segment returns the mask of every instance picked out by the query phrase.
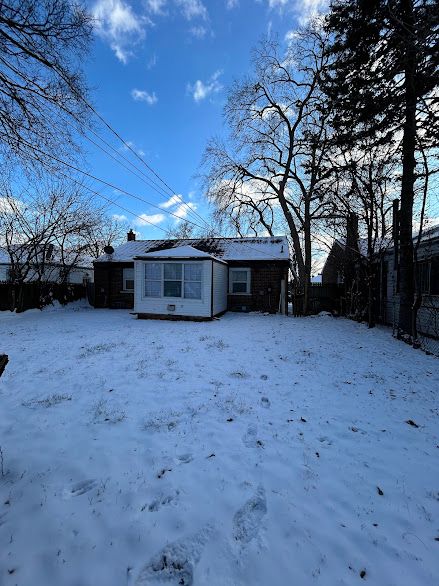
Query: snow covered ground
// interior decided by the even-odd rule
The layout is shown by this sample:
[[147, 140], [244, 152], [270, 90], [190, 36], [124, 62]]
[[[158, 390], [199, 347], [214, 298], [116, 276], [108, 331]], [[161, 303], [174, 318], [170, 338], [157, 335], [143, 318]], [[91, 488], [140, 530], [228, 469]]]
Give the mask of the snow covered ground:
[[0, 350], [9, 354], [10, 361], [0, 382], [0, 442], [3, 458], [0, 474], [0, 584], [7, 586], [116, 586], [153, 584], [215, 586], [285, 586], [373, 584], [379, 586], [434, 586], [439, 584], [439, 436], [438, 421], [439, 361], [392, 339], [388, 329], [369, 330], [361, 324], [325, 316], [314, 318], [229, 314], [211, 323], [136, 321], [128, 312], [69, 307], [63, 310], [0, 315]]

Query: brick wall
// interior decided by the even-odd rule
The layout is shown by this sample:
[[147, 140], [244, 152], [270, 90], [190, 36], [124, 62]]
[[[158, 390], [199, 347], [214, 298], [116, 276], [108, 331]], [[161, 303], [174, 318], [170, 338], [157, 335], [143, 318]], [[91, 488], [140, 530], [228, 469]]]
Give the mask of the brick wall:
[[279, 308], [279, 304], [281, 289], [281, 280], [285, 278], [286, 284], [286, 293], [288, 289], [288, 265], [282, 262], [253, 261], [245, 263], [239, 262], [229, 262], [229, 267], [236, 267], [251, 268], [251, 295], [228, 295], [228, 309], [232, 311], [242, 311], [244, 306], [246, 311], [278, 312]]
[[[234, 311], [242, 311], [244, 306], [246, 311], [278, 312], [279, 308], [279, 303], [281, 288], [281, 280], [286, 279], [286, 291], [287, 293], [288, 264], [284, 262], [251, 261], [246, 263], [238, 262], [230, 262], [229, 267], [251, 267], [251, 295], [228, 295], [228, 309]], [[134, 294], [122, 292], [123, 286], [123, 268], [132, 268], [134, 263], [106, 263], [100, 262], [95, 264], [94, 280], [95, 286], [95, 307], [125, 308], [130, 309], [134, 307]]]
[[95, 307], [99, 308], [104, 307], [126, 309], [132, 309], [134, 306], [134, 293], [123, 292], [123, 268], [134, 268], [134, 263], [109, 263], [99, 262], [94, 265], [95, 301]]

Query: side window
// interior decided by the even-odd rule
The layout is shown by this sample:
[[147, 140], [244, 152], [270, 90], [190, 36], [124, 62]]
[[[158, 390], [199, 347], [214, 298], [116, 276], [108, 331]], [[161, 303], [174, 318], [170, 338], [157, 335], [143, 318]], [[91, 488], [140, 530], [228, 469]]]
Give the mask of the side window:
[[123, 271], [123, 290], [126, 291], [134, 291], [134, 268], [124, 268]]
[[250, 282], [251, 268], [231, 268], [229, 274], [229, 293], [236, 294], [250, 294]]
[[184, 297], [187, 299], [201, 299], [202, 287], [202, 267], [201, 263], [194, 263], [190, 264], [184, 264]]
[[428, 294], [430, 291], [430, 263], [427, 259], [418, 263], [416, 268], [417, 272], [418, 284], [420, 293]]

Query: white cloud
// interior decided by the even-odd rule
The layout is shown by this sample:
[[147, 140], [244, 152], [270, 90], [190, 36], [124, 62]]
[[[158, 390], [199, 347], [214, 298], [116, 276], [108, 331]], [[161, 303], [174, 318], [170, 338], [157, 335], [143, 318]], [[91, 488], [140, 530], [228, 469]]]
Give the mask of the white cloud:
[[113, 214], [112, 217], [115, 220], [121, 222], [127, 221], [128, 220], [127, 216], [126, 216], [122, 214]]
[[156, 15], [161, 15], [163, 14], [163, 10], [167, 3], [167, 0], [147, 0], [147, 5], [150, 12]]
[[292, 12], [296, 14], [300, 25], [302, 25], [326, 11], [329, 4], [329, 0], [267, 0], [268, 7], [273, 10], [277, 10], [281, 12], [288, 11]]
[[158, 99], [154, 91], [152, 94], [151, 94], [144, 90], [132, 89], [131, 94], [132, 98], [136, 101], [141, 101], [145, 102], [149, 105], [151, 106], [157, 103]]
[[116, 56], [124, 65], [132, 55], [134, 46], [146, 36], [145, 27], [152, 22], [147, 17], [135, 13], [130, 4], [124, 2], [124, 0], [98, 0], [91, 11], [95, 19], [95, 32], [109, 43]]
[[230, 10], [238, 6], [239, 4], [239, 0], [227, 0], [226, 3], [226, 7], [229, 11]]
[[139, 156], [143, 157], [147, 154], [143, 150], [137, 147], [135, 143], [131, 141], [127, 141], [126, 144], [122, 145], [119, 150], [123, 151], [124, 152], [128, 152], [130, 148], [136, 152]]
[[217, 93], [221, 91], [223, 87], [219, 81], [219, 78], [222, 74], [222, 70], [217, 70], [205, 83], [201, 80], [197, 80], [193, 85], [188, 83], [188, 90], [192, 95], [194, 101], [198, 103], [208, 97], [209, 95]]
[[181, 203], [181, 196], [176, 194], [170, 197], [167, 201], [161, 204], [160, 203], [160, 208], [167, 209], [179, 203]]
[[168, 213], [172, 215], [175, 219], [175, 223], [177, 224], [187, 217], [191, 210], [195, 211], [197, 209], [197, 205], [193, 202], [185, 202], [180, 194], [175, 194], [159, 206], [164, 209], [169, 210]]
[[205, 37], [208, 31], [206, 27], [205, 27], [201, 25], [199, 26], [195, 26], [190, 28], [189, 31], [191, 35], [199, 39], [201, 39]]
[[176, 223], [177, 223], [186, 218], [191, 210], [195, 211], [197, 207], [195, 203], [191, 202], [187, 203], [181, 203], [181, 204], [177, 206], [175, 210], [172, 210], [172, 214], [177, 217]]
[[0, 213], [5, 214], [13, 213], [15, 210], [23, 209], [23, 203], [19, 200], [15, 198], [0, 197]]
[[175, 0], [176, 5], [179, 6], [184, 16], [187, 20], [191, 20], [195, 18], [199, 18], [207, 20], [208, 16], [208, 13], [206, 8], [201, 0]]
[[160, 213], [155, 213], [157, 214], [152, 214], [150, 215], [146, 214], [142, 214], [134, 221], [134, 225], [139, 226], [149, 225], [150, 224], [157, 225], [161, 223], [165, 220], [165, 215]]

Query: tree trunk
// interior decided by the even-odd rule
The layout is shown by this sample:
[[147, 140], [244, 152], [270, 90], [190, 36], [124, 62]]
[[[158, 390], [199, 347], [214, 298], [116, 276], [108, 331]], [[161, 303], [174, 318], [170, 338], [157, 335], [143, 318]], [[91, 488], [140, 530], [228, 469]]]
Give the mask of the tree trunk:
[[312, 251], [311, 248], [311, 232], [310, 209], [310, 204], [309, 200], [305, 200], [304, 243], [304, 280], [303, 284], [304, 290], [304, 315], [308, 315], [309, 297], [312, 259], [311, 256]]
[[412, 0], [402, 0], [402, 4], [404, 16], [404, 30], [406, 35], [405, 44], [405, 117], [403, 131], [402, 176], [400, 211], [400, 261], [399, 265], [400, 277], [400, 301], [398, 331], [399, 336], [406, 334], [413, 336], [412, 323], [412, 316], [414, 296], [413, 252], [412, 225], [415, 173], [416, 125], [416, 93], [415, 82], [417, 57], [412, 35], [414, 35], [413, 16], [413, 7]]

